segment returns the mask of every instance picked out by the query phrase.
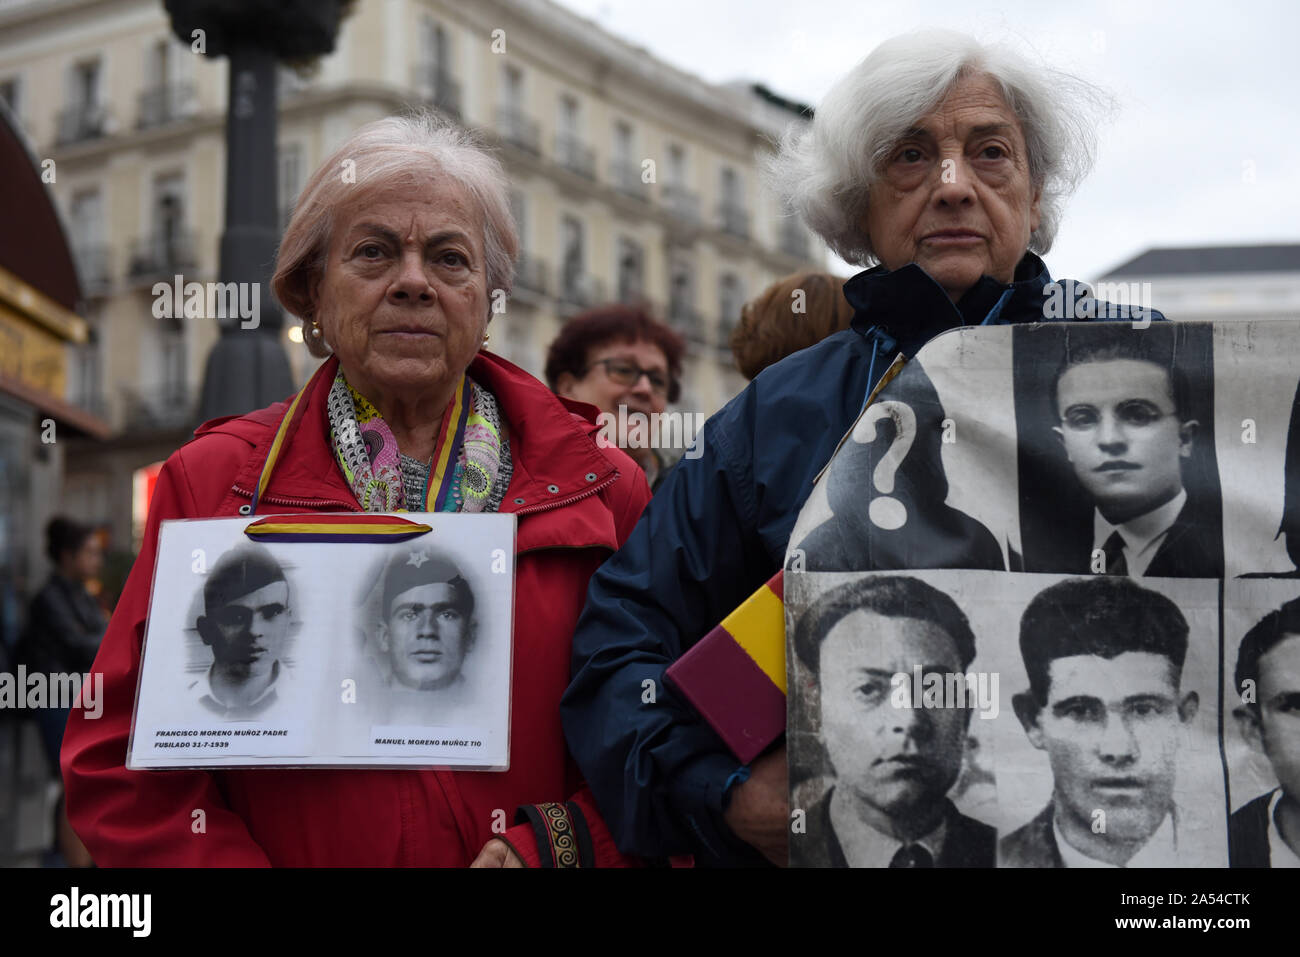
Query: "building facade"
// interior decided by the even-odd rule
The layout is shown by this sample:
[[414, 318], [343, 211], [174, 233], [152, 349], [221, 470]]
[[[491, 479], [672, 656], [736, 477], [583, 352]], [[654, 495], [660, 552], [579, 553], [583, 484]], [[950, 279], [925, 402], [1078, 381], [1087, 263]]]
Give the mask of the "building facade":
[[[790, 123], [807, 122], [800, 108], [752, 84], [712, 85], [681, 71], [547, 0], [461, 4], [439, 0], [359, 0], [341, 26], [336, 49], [305, 74], [282, 68], [279, 83], [278, 192], [282, 225], [310, 171], [359, 125], [413, 106], [429, 106], [479, 133], [506, 165], [523, 246], [513, 295], [491, 326], [491, 349], [540, 376], [547, 346], [567, 316], [603, 301], [643, 301], [685, 335], [690, 346], [679, 409], [711, 414], [743, 386], [726, 344], [743, 302], [776, 278], [800, 269], [825, 267], [826, 247], [781, 208], [764, 186], [760, 167]], [[63, 497], [73, 515], [112, 523], [117, 542], [138, 534], [151, 466], [189, 437], [206, 357], [219, 332], [214, 319], [155, 319], [152, 308], [155, 282], [216, 280], [224, 204], [227, 60], [205, 58], [175, 38], [159, 0], [0, 0], [0, 92], [58, 176], [50, 188], [67, 222], [80, 270], [91, 342], [72, 351], [67, 398], [112, 423], [114, 439], [69, 449]], [[290, 321], [285, 341], [297, 381], [304, 381], [315, 366]]]
[[1107, 272], [1096, 283], [1100, 297], [1133, 302], [1138, 295], [1149, 295], [1149, 305], [1175, 320], [1253, 320], [1292, 319], [1300, 314], [1300, 244], [1273, 244], [1199, 247], [1163, 247], [1150, 249]]

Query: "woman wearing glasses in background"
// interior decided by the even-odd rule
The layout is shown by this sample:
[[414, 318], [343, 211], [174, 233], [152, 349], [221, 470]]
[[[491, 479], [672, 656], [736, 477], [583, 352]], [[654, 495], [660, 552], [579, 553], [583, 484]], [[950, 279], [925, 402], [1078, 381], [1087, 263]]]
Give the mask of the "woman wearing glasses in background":
[[[562, 397], [588, 403], [617, 418], [620, 406], [626, 406], [625, 418], [635, 423], [634, 412], [649, 420], [664, 412], [668, 402], [675, 402], [679, 395], [684, 339], [669, 327], [651, 318], [642, 308], [623, 305], [608, 305], [579, 314], [569, 321], [549, 347], [545, 375], [550, 388]], [[669, 469], [660, 449], [634, 440], [620, 445], [644, 470], [652, 492], [656, 490]]]

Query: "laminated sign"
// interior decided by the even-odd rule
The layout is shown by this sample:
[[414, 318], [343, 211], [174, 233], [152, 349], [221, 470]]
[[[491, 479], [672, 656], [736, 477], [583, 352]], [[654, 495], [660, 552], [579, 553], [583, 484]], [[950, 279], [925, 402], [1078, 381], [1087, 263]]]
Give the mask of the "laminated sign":
[[161, 528], [127, 766], [133, 769], [220, 767], [436, 767], [503, 770], [509, 766], [515, 516], [404, 513], [282, 516], [164, 522]]
[[1294, 360], [1300, 321], [1214, 322], [1084, 322], [958, 329], [935, 338], [867, 405], [815, 487], [794, 528], [784, 568], [792, 864], [803, 866], [912, 867], [1300, 866], [1300, 439], [1300, 373]]

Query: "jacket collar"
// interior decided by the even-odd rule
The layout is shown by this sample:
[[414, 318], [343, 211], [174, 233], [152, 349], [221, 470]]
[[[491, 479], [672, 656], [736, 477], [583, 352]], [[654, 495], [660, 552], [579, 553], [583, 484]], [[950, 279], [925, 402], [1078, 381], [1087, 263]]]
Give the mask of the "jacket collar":
[[1044, 286], [1052, 281], [1046, 265], [1033, 253], [1026, 252], [1017, 267], [1011, 283], [1001, 283], [985, 274], [956, 304], [952, 302], [941, 286], [914, 262], [892, 272], [881, 265], [859, 273], [845, 283], [845, 296], [855, 310], [852, 328], [869, 337], [884, 335], [893, 339], [904, 355], [911, 357], [927, 342], [939, 333], [959, 326], [1011, 322], [1043, 321]]
[[[508, 429], [514, 472], [500, 511], [525, 513], [546, 510], [575, 497], [585, 497], [618, 477], [617, 465], [597, 447], [594, 407], [566, 405], [534, 377], [498, 356], [481, 351], [470, 364], [468, 375], [495, 395]], [[355, 509], [359, 506], [335, 463], [329, 439], [326, 403], [339, 361], [333, 356], [308, 381], [264, 496], [264, 500], [299, 501]], [[280, 423], [290, 406], [288, 400], [238, 418], [215, 420], [200, 426], [195, 435], [216, 431], [240, 435], [254, 444], [253, 451], [233, 482], [242, 495], [255, 488]]]

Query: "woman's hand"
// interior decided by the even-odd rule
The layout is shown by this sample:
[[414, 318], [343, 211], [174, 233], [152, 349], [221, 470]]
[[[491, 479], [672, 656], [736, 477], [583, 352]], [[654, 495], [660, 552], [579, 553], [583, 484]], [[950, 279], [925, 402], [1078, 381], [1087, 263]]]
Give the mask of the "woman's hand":
[[525, 867], [524, 863], [514, 852], [509, 845], [500, 839], [495, 838], [488, 841], [470, 866], [472, 868], [521, 868]]

